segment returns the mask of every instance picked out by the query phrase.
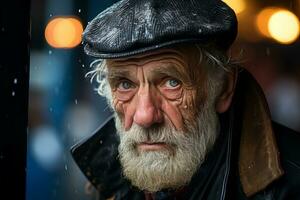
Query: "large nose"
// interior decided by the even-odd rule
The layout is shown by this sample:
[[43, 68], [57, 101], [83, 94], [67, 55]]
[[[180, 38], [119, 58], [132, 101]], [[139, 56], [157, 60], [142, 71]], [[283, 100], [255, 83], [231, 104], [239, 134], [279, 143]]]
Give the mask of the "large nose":
[[142, 91], [139, 91], [135, 114], [134, 113], [133, 121], [140, 126], [147, 128], [156, 123], [160, 123], [163, 121], [163, 117], [159, 107], [158, 98], [151, 94], [149, 90], [150, 89], [142, 89]]

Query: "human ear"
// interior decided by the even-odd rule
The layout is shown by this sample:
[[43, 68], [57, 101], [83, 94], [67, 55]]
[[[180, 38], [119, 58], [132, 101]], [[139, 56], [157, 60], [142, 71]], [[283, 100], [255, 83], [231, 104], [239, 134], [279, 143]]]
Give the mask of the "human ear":
[[226, 72], [226, 77], [225, 84], [223, 90], [221, 94], [218, 98], [216, 102], [216, 111], [219, 113], [223, 113], [227, 111], [231, 104], [234, 93], [237, 80], [237, 69], [233, 69], [233, 70], [227, 73]]

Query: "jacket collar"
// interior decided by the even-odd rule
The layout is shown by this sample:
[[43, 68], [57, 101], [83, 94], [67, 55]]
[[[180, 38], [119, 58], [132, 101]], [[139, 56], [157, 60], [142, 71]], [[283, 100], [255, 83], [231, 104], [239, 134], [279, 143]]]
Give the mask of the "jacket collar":
[[260, 87], [252, 76], [245, 69], [240, 75], [240, 84], [242, 87], [243, 95], [243, 111], [242, 124], [239, 159], [239, 170], [240, 178], [244, 192], [248, 197], [266, 188], [271, 183], [283, 175], [283, 171], [280, 165], [279, 154], [272, 126], [270, 114], [265, 97]]
[[112, 197], [118, 190], [121, 196], [126, 194], [129, 190], [129, 185], [127, 181], [122, 177], [122, 173], [118, 157], [118, 152], [119, 138], [116, 132], [114, 123], [113, 116], [111, 116], [99, 127], [91, 137], [78, 143], [71, 148], [71, 153], [76, 163], [81, 170], [93, 186], [100, 192], [102, 197], [108, 198]]

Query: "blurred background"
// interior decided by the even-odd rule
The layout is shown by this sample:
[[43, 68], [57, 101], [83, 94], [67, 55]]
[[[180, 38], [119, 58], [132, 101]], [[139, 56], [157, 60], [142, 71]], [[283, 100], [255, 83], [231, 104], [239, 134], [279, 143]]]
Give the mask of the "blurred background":
[[[86, 186], [87, 181], [73, 161], [70, 154], [70, 147], [81, 140], [93, 134], [93, 132], [110, 114], [104, 99], [100, 97], [95, 90], [95, 85], [90, 84], [89, 79], [84, 76], [90, 70], [89, 65], [93, 60], [84, 54], [81, 42], [81, 35], [85, 26], [100, 12], [118, 0], [31, 0], [31, 41], [30, 76], [29, 121], [27, 164], [27, 200], [34, 200], [83, 200], [92, 198], [88, 193]], [[232, 57], [239, 58], [243, 66], [249, 70], [256, 78], [263, 88], [270, 106], [272, 118], [276, 121], [300, 132], [300, 59], [299, 31], [300, 0], [223, 0], [234, 9], [237, 14], [239, 23], [239, 35], [231, 50]], [[16, 78], [13, 83], [17, 84], [18, 80]]]

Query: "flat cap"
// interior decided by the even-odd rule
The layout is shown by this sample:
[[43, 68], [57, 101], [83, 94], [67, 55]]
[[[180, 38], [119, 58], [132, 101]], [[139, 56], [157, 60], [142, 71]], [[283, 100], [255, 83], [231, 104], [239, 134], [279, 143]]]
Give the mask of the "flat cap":
[[137, 54], [180, 43], [189, 42], [203, 44], [211, 43], [223, 50], [227, 50], [236, 38], [237, 32], [237, 21], [235, 13], [230, 7], [220, 0], [121, 0], [108, 8], [95, 17], [87, 26], [83, 33], [83, 40], [85, 52], [91, 56], [101, 58], [118, 58], [130, 56]]

